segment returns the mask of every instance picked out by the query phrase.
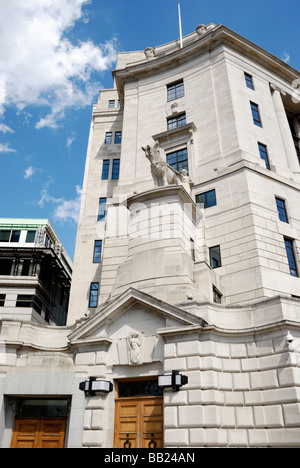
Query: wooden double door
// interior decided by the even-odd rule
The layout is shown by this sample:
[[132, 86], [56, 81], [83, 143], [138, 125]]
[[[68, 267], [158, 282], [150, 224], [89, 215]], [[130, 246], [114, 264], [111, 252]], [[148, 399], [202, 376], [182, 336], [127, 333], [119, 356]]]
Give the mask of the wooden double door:
[[122, 398], [116, 401], [114, 448], [147, 448], [151, 449], [158, 448], [163, 448], [163, 397], [141, 397], [139, 398]]
[[30, 418], [26, 419], [16, 419], [15, 426], [12, 439], [11, 448], [64, 448], [65, 435], [66, 431], [66, 419], [35, 419]]

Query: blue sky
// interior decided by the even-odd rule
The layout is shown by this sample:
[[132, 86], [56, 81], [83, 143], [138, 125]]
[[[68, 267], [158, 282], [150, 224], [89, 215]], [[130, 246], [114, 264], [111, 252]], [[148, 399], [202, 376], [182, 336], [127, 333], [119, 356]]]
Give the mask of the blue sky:
[[[134, 0], [0, 0], [0, 217], [48, 218], [52, 224], [69, 254], [73, 259], [77, 227], [77, 219], [92, 109], [100, 89], [112, 87], [111, 69], [115, 66], [117, 52], [143, 49], [173, 41], [179, 37], [177, 0], [154, 0], [147, 2]], [[299, 28], [300, 0], [254, 0], [250, 2], [233, 0], [211, 0], [207, 2], [199, 0], [181, 0], [181, 11], [183, 36], [193, 32], [199, 24], [222, 23], [280, 58], [296, 69], [300, 70]]]

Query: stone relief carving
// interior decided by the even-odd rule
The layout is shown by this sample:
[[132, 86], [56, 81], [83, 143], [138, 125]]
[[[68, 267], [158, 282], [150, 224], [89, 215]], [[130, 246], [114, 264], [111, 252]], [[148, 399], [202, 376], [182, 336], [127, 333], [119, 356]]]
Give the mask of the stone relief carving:
[[151, 47], [147, 47], [144, 52], [146, 56], [147, 59], [150, 59], [154, 57], [155, 55], [155, 50]]
[[147, 158], [150, 162], [152, 171], [152, 175], [156, 178], [158, 186], [177, 185], [182, 185], [189, 194], [190, 194], [192, 182], [188, 175], [186, 170], [184, 168], [181, 173], [178, 172], [165, 162], [160, 155], [159, 151], [148, 145], [147, 144], [146, 148], [142, 147], [143, 152], [144, 151]]
[[199, 36], [200, 36], [206, 33], [208, 30], [207, 26], [203, 24], [200, 24], [196, 29], [196, 31], [198, 35]]
[[142, 334], [137, 333], [133, 333], [127, 338], [128, 342], [129, 360], [131, 364], [141, 364], [142, 362], [142, 344], [143, 338]]

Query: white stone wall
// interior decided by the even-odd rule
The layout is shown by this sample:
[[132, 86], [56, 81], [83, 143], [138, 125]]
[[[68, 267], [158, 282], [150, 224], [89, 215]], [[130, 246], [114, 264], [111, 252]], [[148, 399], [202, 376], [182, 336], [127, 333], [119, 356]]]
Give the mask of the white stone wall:
[[271, 336], [245, 336], [244, 339], [222, 338], [213, 333], [203, 334], [198, 341], [177, 337], [176, 342], [169, 341], [165, 346], [165, 373], [175, 369], [188, 376], [190, 382], [176, 393], [165, 391], [165, 447], [277, 447], [289, 447], [298, 446], [300, 433], [300, 407], [298, 387], [300, 382], [299, 355], [289, 350], [285, 337], [279, 334]]

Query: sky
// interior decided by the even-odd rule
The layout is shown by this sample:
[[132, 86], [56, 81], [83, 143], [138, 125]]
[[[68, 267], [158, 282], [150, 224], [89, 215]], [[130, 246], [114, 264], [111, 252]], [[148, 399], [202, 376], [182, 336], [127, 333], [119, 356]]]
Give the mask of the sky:
[[[0, 218], [48, 218], [72, 260], [74, 253], [87, 146], [93, 105], [97, 100], [100, 90], [112, 88], [113, 84], [111, 71], [115, 66], [118, 52], [142, 50], [149, 46], [153, 47], [179, 39], [178, 0], [154, 0], [147, 2], [135, 0], [0, 0]], [[296, 69], [300, 71], [299, 28], [300, 0], [254, 0], [250, 1], [232, 0], [180, 0], [183, 36], [192, 33], [199, 24], [221, 23], [267, 50]]]

